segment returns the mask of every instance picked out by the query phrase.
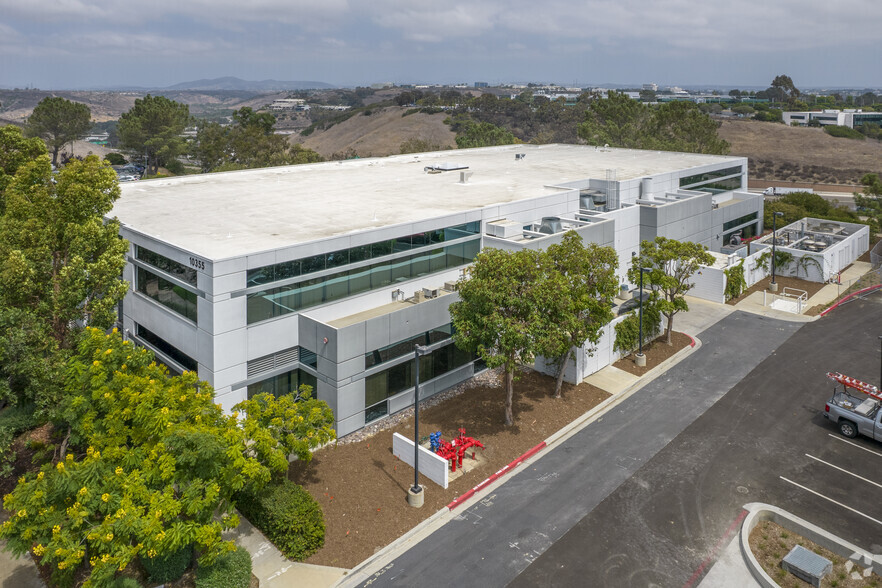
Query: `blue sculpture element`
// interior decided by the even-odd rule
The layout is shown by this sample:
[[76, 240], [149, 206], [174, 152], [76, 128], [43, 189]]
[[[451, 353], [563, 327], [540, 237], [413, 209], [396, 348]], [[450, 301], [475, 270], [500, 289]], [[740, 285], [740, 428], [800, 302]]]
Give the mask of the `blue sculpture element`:
[[440, 448], [441, 442], [441, 431], [434, 432], [429, 435], [430, 443], [430, 450], [435, 453]]

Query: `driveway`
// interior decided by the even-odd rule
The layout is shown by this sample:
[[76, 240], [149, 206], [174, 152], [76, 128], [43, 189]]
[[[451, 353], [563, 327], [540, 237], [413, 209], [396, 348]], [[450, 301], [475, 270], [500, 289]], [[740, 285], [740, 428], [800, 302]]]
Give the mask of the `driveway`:
[[[596, 530], [582, 524], [593, 511], [695, 420], [711, 407], [797, 331], [803, 325], [735, 311], [700, 334], [702, 345], [698, 350], [612, 410], [553, 449], [475, 505], [394, 560], [380, 573], [360, 585], [417, 586], [505, 585], [527, 570], [523, 585], [548, 584], [550, 569], [565, 561], [582, 570], [562, 583], [585, 586], [587, 568], [595, 578], [599, 568], [582, 565], [591, 556], [606, 561], [611, 553], [636, 553], [636, 549], [612, 547], [610, 540], [622, 530], [611, 526]], [[637, 484], [638, 488], [650, 495], [662, 488]], [[691, 569], [692, 559], [681, 560], [679, 569]]]
[[[683, 586], [701, 579], [693, 574], [713, 555], [714, 549], [747, 502], [764, 502], [778, 506], [872, 552], [882, 553], [882, 444], [865, 438], [846, 440], [821, 415], [833, 386], [825, 377], [826, 371], [839, 371], [869, 382], [879, 381], [882, 294], [843, 305], [825, 318], [807, 325], [787, 340], [702, 415], [531, 564], [511, 586], [561, 586], [584, 585], [588, 577], [592, 586]], [[728, 364], [741, 358], [734, 345], [724, 359]], [[757, 331], [749, 337], [762, 346], [765, 333]], [[726, 329], [731, 336], [743, 336]]]

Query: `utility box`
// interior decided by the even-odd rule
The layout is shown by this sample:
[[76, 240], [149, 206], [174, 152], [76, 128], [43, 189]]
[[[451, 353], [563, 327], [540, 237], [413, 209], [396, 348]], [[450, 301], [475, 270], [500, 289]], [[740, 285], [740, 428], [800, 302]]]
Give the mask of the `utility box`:
[[782, 568], [804, 581], [810, 583], [815, 587], [819, 587], [822, 579], [832, 572], [832, 562], [829, 560], [801, 546], [797, 545], [784, 557], [781, 564]]

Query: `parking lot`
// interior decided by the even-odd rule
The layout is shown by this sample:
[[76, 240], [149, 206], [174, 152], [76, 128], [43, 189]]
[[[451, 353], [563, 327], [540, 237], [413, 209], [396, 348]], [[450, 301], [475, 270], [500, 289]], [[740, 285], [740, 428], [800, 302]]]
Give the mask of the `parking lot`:
[[[824, 403], [831, 395], [834, 384], [825, 378], [826, 371], [838, 371], [871, 383], [879, 382], [882, 324], [882, 294], [841, 306], [825, 318], [805, 325], [529, 566], [511, 585], [578, 585], [589, 577], [596, 586], [683, 586], [701, 576], [694, 573], [706, 563], [748, 502], [762, 502], [776, 505], [876, 554], [882, 551], [882, 443], [862, 437], [846, 439], [823, 417]], [[737, 362], [737, 356], [719, 355], [717, 362]]]

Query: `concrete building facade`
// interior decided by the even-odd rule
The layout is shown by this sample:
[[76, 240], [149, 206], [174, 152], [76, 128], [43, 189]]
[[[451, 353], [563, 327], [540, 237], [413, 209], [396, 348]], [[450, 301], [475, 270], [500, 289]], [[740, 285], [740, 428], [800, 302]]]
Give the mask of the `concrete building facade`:
[[761, 231], [763, 196], [747, 193], [746, 158], [610, 149], [571, 145], [515, 145], [150, 180], [126, 185], [111, 214], [122, 222], [121, 233], [131, 244], [124, 278], [133, 284], [122, 305], [121, 322], [127, 336], [150, 349], [175, 371], [193, 370], [214, 386], [217, 399], [226, 409], [260, 391], [283, 394], [305, 383], [333, 408], [340, 437], [413, 403], [413, 344], [429, 345], [431, 351], [421, 362], [421, 396], [426, 397], [471, 377], [481, 362], [453, 346], [448, 306], [458, 298], [452, 286], [483, 247], [539, 248], [560, 240], [567, 229], [575, 229], [586, 241], [614, 247], [619, 254], [621, 283], [641, 240], [662, 236], [695, 241], [717, 251], [733, 233]]

